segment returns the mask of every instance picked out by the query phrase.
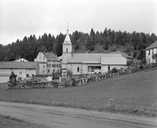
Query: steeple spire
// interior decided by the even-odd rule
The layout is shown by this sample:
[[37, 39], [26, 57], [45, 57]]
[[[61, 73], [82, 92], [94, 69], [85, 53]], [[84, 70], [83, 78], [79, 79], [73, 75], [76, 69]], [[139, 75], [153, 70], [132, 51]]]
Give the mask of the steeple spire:
[[67, 54], [71, 56], [72, 50], [72, 45], [69, 34], [69, 28], [67, 26], [67, 31], [65, 39], [63, 45], [63, 53], [67, 55]]
[[67, 31], [66, 36], [64, 42], [64, 44], [71, 44], [71, 42], [69, 34], [69, 27], [67, 25]]
[[67, 25], [67, 34], [69, 34], [69, 25]]

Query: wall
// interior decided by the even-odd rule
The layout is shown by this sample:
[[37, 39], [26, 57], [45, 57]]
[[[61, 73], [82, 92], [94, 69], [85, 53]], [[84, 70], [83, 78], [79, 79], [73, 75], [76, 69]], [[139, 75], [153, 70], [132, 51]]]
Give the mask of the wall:
[[34, 61], [37, 62], [46, 62], [47, 60], [45, 56], [42, 52], [39, 52], [37, 56]]
[[154, 60], [152, 56], [157, 53], [157, 48], [153, 48], [153, 49], [146, 50], [146, 60], [147, 64], [156, 63], [155, 60], [155, 58]]
[[61, 63], [57, 61], [51, 61], [47, 62], [47, 74], [53, 75], [52, 74], [52, 72], [57, 72], [61, 70]]
[[10, 72], [14, 72], [17, 76], [17, 80], [19, 77], [23, 79], [26, 78], [27, 73], [29, 76], [36, 75], [36, 70], [34, 69], [0, 69], [0, 83], [7, 82], [8, 82], [10, 74], [12, 73]]
[[46, 75], [47, 73], [47, 64], [43, 62], [38, 62], [38, 64], [37, 75]]
[[[89, 72], [88, 70], [88, 66], [101, 66], [100, 72], [104, 73], [108, 72], [108, 65], [93, 64], [69, 64], [65, 67], [69, 70], [73, 72], [72, 73], [75, 75], [84, 74], [90, 74], [94, 72]], [[114, 69], [112, 68], [121, 69], [121, 68], [125, 69], [128, 67], [124, 65], [125, 66], [121, 65], [110, 65], [110, 70]], [[78, 66], [79, 68], [79, 73], [77, 70]]]

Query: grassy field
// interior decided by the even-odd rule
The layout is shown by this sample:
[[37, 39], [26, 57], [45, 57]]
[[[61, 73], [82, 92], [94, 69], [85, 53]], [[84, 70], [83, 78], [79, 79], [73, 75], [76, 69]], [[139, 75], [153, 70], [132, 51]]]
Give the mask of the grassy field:
[[9, 117], [10, 116], [4, 116], [0, 115], [0, 128], [45, 128], [47, 127], [36, 125], [37, 124], [33, 124], [26, 122], [24, 122], [24, 121]]
[[0, 100], [8, 101], [12, 101], [32, 103], [37, 103], [51, 105], [55, 105], [71, 107], [76, 107], [80, 108], [97, 110], [102, 111], [107, 111], [118, 112], [147, 115], [149, 116], [153, 116], [157, 115], [157, 70], [153, 70], [155, 71], [140, 72], [133, 74], [123, 76], [119, 79], [111, 80], [105, 80], [94, 82], [89, 83], [87, 86], [67, 88], [63, 88], [57, 89], [58, 88], [44, 89], [13, 89], [5, 90], [1, 89], [0, 92]]

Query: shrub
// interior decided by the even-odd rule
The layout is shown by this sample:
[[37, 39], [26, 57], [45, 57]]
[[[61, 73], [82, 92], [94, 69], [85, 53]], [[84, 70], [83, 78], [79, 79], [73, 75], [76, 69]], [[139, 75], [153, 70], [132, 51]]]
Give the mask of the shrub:
[[117, 73], [118, 71], [118, 69], [114, 68], [110, 71], [113, 73]]

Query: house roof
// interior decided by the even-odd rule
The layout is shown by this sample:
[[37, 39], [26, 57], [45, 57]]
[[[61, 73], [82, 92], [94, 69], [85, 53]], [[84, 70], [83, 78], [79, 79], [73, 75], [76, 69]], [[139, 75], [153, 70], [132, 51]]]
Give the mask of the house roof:
[[37, 63], [33, 62], [21, 62], [10, 61], [6, 62], [0, 62], [0, 69], [36, 69], [37, 67]]
[[15, 60], [17, 62], [27, 62], [29, 61], [24, 58], [20, 58]]
[[157, 41], [155, 41], [155, 42], [151, 44], [151, 45], [146, 48], [146, 51], [148, 49], [157, 48]]
[[45, 52], [43, 53], [49, 62], [50, 61], [58, 60], [57, 56], [52, 52]]

